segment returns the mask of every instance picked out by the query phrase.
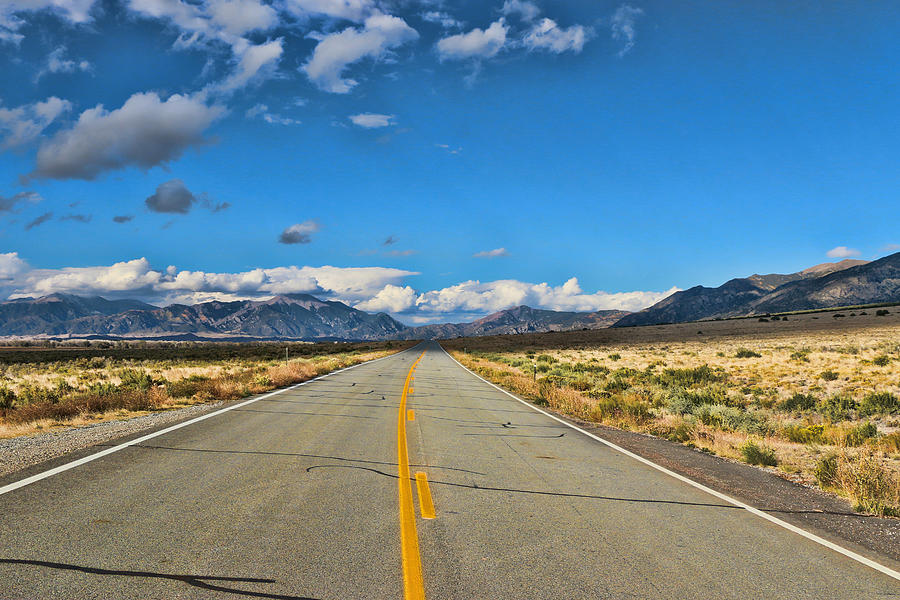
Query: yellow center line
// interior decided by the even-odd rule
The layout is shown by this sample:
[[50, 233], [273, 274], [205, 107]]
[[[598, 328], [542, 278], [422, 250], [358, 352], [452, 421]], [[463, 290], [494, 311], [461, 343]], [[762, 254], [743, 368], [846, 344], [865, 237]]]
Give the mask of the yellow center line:
[[407, 409], [407, 417], [408, 421], [414, 421], [415, 419], [415, 415], [413, 410], [409, 409], [408, 411]]
[[402, 568], [404, 581], [404, 600], [425, 600], [421, 560], [416, 527], [409, 465], [405, 418], [408, 393], [414, 370], [426, 352], [423, 352], [413, 364], [406, 378], [401, 397], [398, 418], [398, 478]]
[[435, 519], [436, 515], [433, 502], [428, 483], [426, 472], [416, 472], [415, 476], [419, 501], [421, 518], [426, 519]]

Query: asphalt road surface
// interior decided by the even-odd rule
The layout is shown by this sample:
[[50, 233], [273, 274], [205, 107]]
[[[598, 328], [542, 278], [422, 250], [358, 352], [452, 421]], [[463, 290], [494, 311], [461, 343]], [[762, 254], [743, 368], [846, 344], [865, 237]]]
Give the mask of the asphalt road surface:
[[898, 598], [900, 581], [647, 466], [529, 408], [463, 370], [435, 344], [431, 343], [250, 402], [0, 495], [0, 598], [160, 598], [331, 598], [784, 598]]

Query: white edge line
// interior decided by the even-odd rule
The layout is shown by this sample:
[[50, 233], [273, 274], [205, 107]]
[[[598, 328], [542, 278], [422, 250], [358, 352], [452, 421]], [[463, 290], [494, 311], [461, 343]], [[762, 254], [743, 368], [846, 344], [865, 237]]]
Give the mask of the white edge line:
[[521, 403], [550, 418], [579, 432], [619, 452], [670, 476], [777, 525], [882, 573], [900, 582], [900, 572], [892, 569], [778, 518], [765, 512], [668, 469], [581, 428], [537, 407], [532, 403], [524, 400], [473, 372], [459, 362], [441, 346], [444, 353], [465, 370], [479, 379]]
[[399, 355], [412, 349], [408, 349], [383, 357], [367, 361], [324, 374], [316, 377], [230, 406], [177, 424], [109, 448], [6, 485], [0, 488], [0, 496], [52, 476], [93, 461], [131, 446], [137, 445], [151, 439], [224, 413], [285, 392], [324, 378], [330, 375], [343, 372], [351, 369]]

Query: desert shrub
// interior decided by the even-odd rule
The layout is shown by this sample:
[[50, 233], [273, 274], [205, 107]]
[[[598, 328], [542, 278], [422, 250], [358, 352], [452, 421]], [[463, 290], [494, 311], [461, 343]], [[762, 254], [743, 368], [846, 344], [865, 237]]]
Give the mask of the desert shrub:
[[858, 511], [882, 516], [889, 515], [895, 516], [900, 515], [900, 478], [885, 467], [873, 455], [863, 455], [853, 458], [846, 455], [837, 456], [834, 479], [837, 484], [854, 502], [854, 508]]
[[98, 396], [108, 396], [118, 391], [118, 386], [107, 381], [106, 381], [92, 383], [88, 388], [88, 393]]
[[613, 353], [608, 356], [609, 360], [616, 361], [620, 360], [621, 359], [621, 355], [617, 353]]
[[808, 426], [792, 425], [785, 426], [782, 430], [782, 435], [791, 441], [797, 443], [811, 444], [814, 443], [822, 443], [824, 440], [824, 426], [819, 424], [806, 425]]
[[760, 445], [752, 440], [749, 440], [739, 448], [744, 461], [750, 464], [755, 465], [775, 466], [778, 464], [777, 457], [774, 450], [764, 445]]
[[700, 422], [708, 426], [731, 431], [744, 431], [748, 433], [762, 434], [767, 432], [766, 420], [755, 413], [720, 404], [702, 404], [695, 409], [693, 413]]
[[737, 358], [758, 358], [762, 355], [750, 349], [744, 348], [739, 348], [734, 356]]
[[900, 410], [900, 404], [896, 396], [886, 391], [884, 392], [871, 392], [865, 396], [859, 405], [859, 412], [860, 416], [868, 416], [876, 414], [892, 414]]
[[875, 357], [872, 361], [873, 364], [877, 366], [885, 366], [889, 365], [891, 361], [891, 357], [884, 355], [880, 355]]
[[841, 394], [835, 394], [820, 401], [819, 406], [819, 410], [826, 416], [833, 421], [840, 421], [850, 418], [851, 412], [857, 407], [857, 403], [852, 397]]
[[676, 414], [693, 414], [697, 407], [707, 404], [723, 404], [726, 397], [725, 389], [714, 387], [708, 387], [700, 390], [688, 390], [681, 388], [676, 388], [669, 391], [666, 403], [668, 410]]
[[119, 387], [126, 389], [149, 390], [154, 383], [152, 377], [147, 373], [133, 369], [124, 369], [117, 374], [121, 382]]
[[890, 453], [900, 453], [900, 431], [895, 431], [891, 433], [883, 435], [878, 441], [878, 446], [884, 451]]
[[669, 440], [681, 443], [683, 443], [693, 438], [694, 428], [688, 423], [682, 421], [682, 422], [675, 426], [666, 436]]
[[655, 377], [655, 381], [661, 385], [672, 386], [689, 387], [694, 385], [712, 383], [722, 381], [727, 377], [722, 369], [714, 369], [705, 364], [701, 366], [692, 368], [670, 368], [663, 370], [663, 372]]
[[20, 386], [18, 396], [18, 405], [43, 404], [52, 404], [59, 401], [59, 397], [53, 389], [30, 383], [25, 383]]
[[16, 403], [16, 395], [14, 391], [3, 385], [0, 389], [0, 409], [9, 409], [13, 408]]
[[815, 396], [811, 394], [796, 393], [791, 396], [781, 401], [777, 404], [777, 408], [782, 411], [798, 411], [811, 410], [815, 407], [817, 400]]
[[536, 361], [540, 363], [552, 364], [558, 362], [558, 360], [548, 354], [542, 354], [537, 356]]
[[820, 378], [826, 381], [833, 381], [838, 379], [838, 374], [831, 370], [825, 370], [820, 374]]
[[176, 398], [189, 398], [195, 396], [203, 390], [210, 388], [210, 378], [200, 375], [193, 375], [173, 382], [166, 383], [166, 388], [170, 396]]
[[843, 442], [846, 446], [851, 446], [853, 447], [862, 445], [867, 440], [876, 437], [878, 432], [876, 425], [870, 422], [861, 423], [849, 429], [844, 433]]
[[816, 479], [821, 486], [826, 488], [831, 487], [836, 487], [838, 484], [837, 478], [838, 462], [838, 455], [830, 452], [818, 460], [814, 472]]
[[878, 309], [880, 310], [876, 310], [876, 316], [886, 316], [890, 314], [890, 311], [886, 309]]
[[809, 355], [812, 350], [805, 348], [793, 352], [790, 356], [791, 359], [796, 360], [803, 362], [809, 362]]

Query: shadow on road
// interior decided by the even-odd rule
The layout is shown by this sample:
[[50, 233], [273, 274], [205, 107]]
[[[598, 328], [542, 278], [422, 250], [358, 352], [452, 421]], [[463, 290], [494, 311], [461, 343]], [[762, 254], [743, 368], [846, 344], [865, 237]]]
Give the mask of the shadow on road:
[[116, 570], [47, 561], [23, 559], [0, 559], [0, 564], [35, 566], [68, 571], [74, 571], [96, 575], [134, 577], [161, 579], [183, 582], [191, 586], [207, 590], [228, 593], [248, 597], [273, 599], [278, 600], [317, 600], [309, 597], [289, 595], [243, 590], [210, 582], [249, 583], [278, 583], [272, 579], [214, 576], [202, 575], [188, 575], [161, 573], [146, 571], [124, 570]]

